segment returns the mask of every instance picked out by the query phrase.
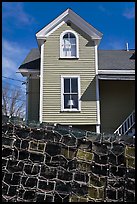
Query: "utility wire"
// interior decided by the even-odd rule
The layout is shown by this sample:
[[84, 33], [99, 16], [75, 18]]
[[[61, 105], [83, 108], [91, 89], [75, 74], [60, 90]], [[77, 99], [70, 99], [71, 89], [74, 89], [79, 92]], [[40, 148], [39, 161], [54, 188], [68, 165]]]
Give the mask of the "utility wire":
[[19, 80], [12, 78], [4, 76], [1, 77], [12, 80], [21, 82], [25, 82], [26, 81]]

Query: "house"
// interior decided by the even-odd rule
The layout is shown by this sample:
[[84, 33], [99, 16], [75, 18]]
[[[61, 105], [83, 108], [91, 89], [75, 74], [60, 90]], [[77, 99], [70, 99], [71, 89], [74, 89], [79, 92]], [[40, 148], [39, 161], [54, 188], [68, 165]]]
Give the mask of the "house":
[[34, 121], [54, 123], [59, 123], [63, 125], [69, 125], [82, 128], [99, 133], [102, 132], [107, 132], [109, 133], [116, 132], [120, 134], [127, 133], [130, 129], [134, 127], [135, 85], [134, 83], [135, 79], [135, 50], [97, 50], [103, 34], [97, 30], [70, 9], [68, 9], [42, 29], [36, 33], [38, 48], [33, 48], [26, 57], [18, 70], [26, 79], [27, 87], [26, 94], [27, 98], [26, 113], [27, 121]]

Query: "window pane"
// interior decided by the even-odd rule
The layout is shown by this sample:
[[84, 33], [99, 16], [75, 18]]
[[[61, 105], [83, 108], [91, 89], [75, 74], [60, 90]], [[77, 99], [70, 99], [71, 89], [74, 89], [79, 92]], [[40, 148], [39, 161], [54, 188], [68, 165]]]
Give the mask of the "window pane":
[[63, 56], [69, 56], [69, 51], [70, 53], [69, 49], [63, 48]]
[[70, 99], [70, 95], [68, 94], [64, 94], [64, 108], [70, 108], [69, 104], [68, 106], [68, 102]]
[[75, 35], [73, 33], [69, 33], [69, 37], [71, 38], [75, 38]]
[[64, 40], [64, 38], [68, 38], [68, 33], [64, 35], [63, 38]]
[[71, 56], [71, 47], [70, 40], [68, 39], [64, 39], [63, 53], [63, 56]]
[[75, 45], [71, 45], [71, 56], [76, 56], [76, 46]]
[[78, 108], [78, 94], [73, 94], [75, 95], [71, 95], [71, 97], [74, 103], [73, 108], [79, 109]]
[[64, 39], [64, 48], [70, 48], [71, 46], [69, 39]]
[[64, 93], [70, 93], [70, 79], [64, 79]]
[[71, 78], [71, 92], [74, 93], [78, 93], [78, 79], [76, 78]]
[[76, 43], [76, 38], [71, 38], [70, 41], [71, 45], [75, 45]]

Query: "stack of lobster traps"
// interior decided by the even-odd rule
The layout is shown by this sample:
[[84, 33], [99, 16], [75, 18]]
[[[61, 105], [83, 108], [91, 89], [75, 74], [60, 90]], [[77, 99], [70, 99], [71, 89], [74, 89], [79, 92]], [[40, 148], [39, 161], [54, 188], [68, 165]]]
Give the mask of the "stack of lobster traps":
[[98, 134], [88, 131], [81, 130], [54, 124], [29, 125], [13, 123], [11, 120], [7, 122], [3, 122], [2, 127], [2, 196], [3, 202], [129, 202], [135, 202], [135, 138], [130, 136], [124, 135], [120, 136], [112, 134]]

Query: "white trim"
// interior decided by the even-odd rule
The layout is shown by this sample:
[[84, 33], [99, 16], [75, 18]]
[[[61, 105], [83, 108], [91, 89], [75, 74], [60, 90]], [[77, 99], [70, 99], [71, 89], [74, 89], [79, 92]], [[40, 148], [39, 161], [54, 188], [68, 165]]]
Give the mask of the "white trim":
[[55, 27], [56, 28], [50, 29], [52, 30], [48, 32], [45, 36], [46, 37], [48, 37], [50, 35], [59, 28], [66, 23], [64, 22], [66, 21], [62, 21], [62, 22]]
[[27, 76], [26, 83], [26, 122], [28, 122], [28, 95], [29, 85], [29, 81]]
[[49, 30], [50, 30], [63, 20], [63, 19], [67, 14], [68, 16], [68, 9], [56, 18], [50, 23], [38, 32], [36, 33], [36, 37], [40, 37], [41, 36], [46, 35], [46, 32], [47, 34]]
[[61, 75], [61, 111], [65, 110], [64, 109], [64, 101], [63, 97], [64, 89], [64, 76]]
[[95, 72], [97, 76], [98, 74], [98, 70], [99, 72], [98, 67], [98, 54], [97, 45], [95, 45]]
[[100, 107], [99, 92], [99, 86], [98, 71], [98, 57], [97, 44], [95, 47], [95, 65], [96, 79], [96, 98], [97, 112], [97, 119], [96, 132], [99, 133], [100, 133]]
[[53, 28], [55, 32], [57, 26], [63, 21], [65, 22], [70, 21], [74, 23], [76, 25], [86, 33], [93, 39], [99, 39], [99, 40], [101, 39], [103, 34], [97, 30], [91, 25], [88, 23], [78, 15], [70, 9], [68, 9], [65, 11], [50, 23], [41, 30], [40, 31], [36, 33], [36, 38], [39, 39], [41, 37], [49, 36], [52, 32], [52, 30]]
[[[81, 99], [81, 91], [80, 86], [81, 88], [80, 83], [80, 76], [78, 75], [61, 75], [61, 111], [64, 112], [80, 112], [81, 110], [81, 102], [80, 97]], [[79, 109], [64, 109], [64, 99], [63, 95], [64, 91], [64, 78], [78, 78], [78, 105]]]
[[98, 70], [98, 74], [135, 74], [135, 70]]
[[111, 76], [113, 75], [109, 76], [104, 75], [106, 76], [101, 75], [103, 76], [98, 75], [98, 79], [101, 80], [123, 80], [121, 81], [126, 80], [135, 80], [135, 76], [128, 76], [130, 75], [126, 76], [117, 76], [113, 77]]
[[74, 22], [75, 26], [76, 25], [82, 30], [89, 36], [93, 39], [97, 39], [99, 40], [101, 39], [103, 34], [96, 29], [90, 24], [86, 22], [86, 21], [71, 10], [70, 11], [70, 21]]
[[45, 43], [46, 39], [46, 37], [38, 37], [37, 40], [37, 42], [40, 50], [42, 44]]
[[27, 69], [23, 68], [25, 69], [18, 69], [20, 70], [15, 73], [19, 73], [24, 72], [30, 73], [28, 72], [32, 73], [30, 72], [35, 72], [39, 73], [41, 71], [34, 69], [29, 69], [25, 68]]
[[81, 87], [80, 76], [78, 76], [78, 95], [79, 107], [79, 111], [81, 111]]
[[17, 72], [15, 73], [21, 73], [23, 77], [29, 77], [30, 75], [34, 76], [38, 76], [40, 72], [39, 70], [31, 69], [27, 70], [29, 69], [21, 69]]
[[42, 123], [42, 119], [43, 107], [43, 68], [44, 54], [44, 42], [41, 46], [41, 57], [40, 72], [40, 104], [39, 119], [40, 123]]
[[[79, 39], [78, 35], [75, 31], [71, 30], [67, 30], [63, 31], [60, 35], [60, 58], [79, 58]], [[64, 56], [62, 50], [62, 39], [65, 34], [69, 32], [72, 33], [75, 35], [76, 39], [76, 56], [71, 56], [67, 57], [69, 56]]]

